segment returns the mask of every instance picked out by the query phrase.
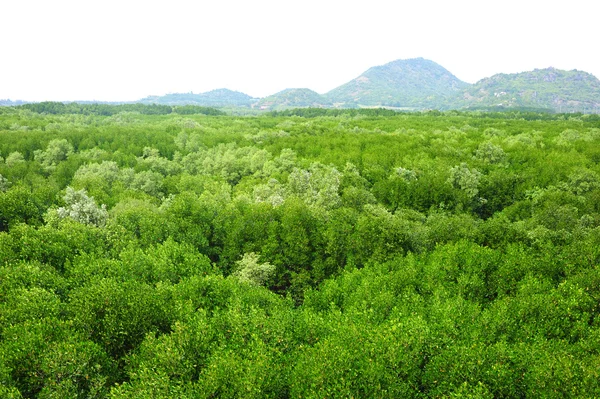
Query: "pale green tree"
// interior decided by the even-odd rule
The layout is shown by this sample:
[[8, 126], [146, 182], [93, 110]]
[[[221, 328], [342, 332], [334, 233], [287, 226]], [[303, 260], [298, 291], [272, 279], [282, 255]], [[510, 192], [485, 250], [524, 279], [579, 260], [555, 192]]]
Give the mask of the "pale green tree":
[[275, 271], [276, 267], [268, 262], [260, 263], [259, 260], [259, 255], [253, 252], [243, 254], [242, 259], [236, 262], [236, 270], [232, 275], [242, 282], [254, 285], [265, 285], [268, 281]]
[[288, 193], [301, 199], [306, 203], [310, 205], [316, 205], [327, 209], [331, 209], [340, 205], [341, 201], [339, 194], [339, 189], [342, 175], [335, 167], [324, 165], [318, 162], [313, 162], [308, 169], [303, 169], [295, 168], [290, 174], [288, 178]]
[[48, 170], [54, 169], [58, 163], [67, 159], [75, 151], [72, 145], [67, 139], [55, 139], [50, 141], [45, 151], [39, 150], [34, 151], [34, 158], [38, 161]]
[[25, 160], [21, 152], [16, 151], [11, 153], [6, 157], [5, 164], [9, 167], [13, 167], [17, 165], [25, 162]]
[[502, 148], [490, 142], [482, 142], [478, 147], [475, 153], [475, 158], [489, 164], [495, 164], [502, 163], [506, 158], [506, 154]]
[[585, 168], [581, 168], [571, 173], [568, 177], [568, 188], [572, 190], [575, 194], [581, 195], [586, 193], [600, 188], [600, 179], [597, 173], [591, 170]]
[[119, 179], [120, 171], [116, 162], [112, 161], [105, 161], [101, 163], [92, 163], [81, 166], [76, 172], [74, 176], [74, 180], [84, 182], [88, 181], [101, 180], [109, 185], [109, 186]]
[[408, 183], [412, 182], [417, 180], [417, 173], [412, 170], [401, 167], [399, 167], [395, 169], [395, 174], [403, 180]]
[[170, 160], [166, 158], [160, 156], [159, 150], [148, 147], [144, 147], [142, 156], [137, 158], [138, 164], [144, 166], [152, 171], [157, 172], [165, 176], [170, 175], [174, 175], [180, 173], [181, 167], [178, 163]]
[[482, 175], [477, 169], [469, 169], [467, 163], [461, 163], [461, 164], [450, 169], [450, 175], [448, 182], [455, 188], [462, 190], [466, 194], [468, 198], [475, 198], [479, 192], [478, 186]]
[[162, 197], [163, 195], [162, 191], [163, 187], [163, 177], [160, 173], [152, 171], [143, 171], [135, 174], [131, 183], [131, 188], [144, 192], [152, 196], [158, 197]]
[[10, 183], [4, 176], [0, 175], [0, 192], [4, 192], [8, 190]]
[[258, 185], [253, 188], [253, 197], [256, 202], [268, 202], [274, 206], [278, 206], [284, 203], [285, 197], [285, 191], [283, 186], [277, 179], [271, 178], [266, 184], [262, 184]]
[[101, 227], [105, 226], [108, 217], [108, 213], [104, 204], [100, 206], [97, 205], [93, 197], [89, 197], [85, 189], [76, 191], [71, 187], [67, 187], [64, 199], [66, 206], [58, 208], [56, 211], [56, 215], [61, 219], [69, 218], [81, 223]]

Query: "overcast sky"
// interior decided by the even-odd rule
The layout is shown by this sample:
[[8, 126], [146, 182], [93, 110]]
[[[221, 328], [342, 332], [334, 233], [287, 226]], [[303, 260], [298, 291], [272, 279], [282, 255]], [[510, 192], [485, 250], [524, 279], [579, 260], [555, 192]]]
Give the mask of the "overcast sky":
[[223, 87], [261, 97], [292, 87], [305, 87], [324, 93], [358, 76], [368, 68], [398, 59], [422, 57], [435, 61], [463, 80], [471, 83], [497, 73], [512, 73], [547, 67], [584, 70], [600, 78], [599, 30], [600, 0], [543, 1], [531, 0], [476, 1], [458, 0], [370, 1], [304, 0], [218, 0], [210, 1], [172, 0], [159, 2], [135, 0], [1, 0], [0, 99], [39, 101], [48, 100], [135, 100], [147, 96], [178, 92], [202, 92]]

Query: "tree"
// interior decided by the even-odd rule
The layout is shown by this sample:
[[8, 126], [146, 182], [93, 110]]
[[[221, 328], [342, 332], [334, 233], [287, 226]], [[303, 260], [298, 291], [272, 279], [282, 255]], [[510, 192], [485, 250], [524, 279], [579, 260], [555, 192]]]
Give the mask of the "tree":
[[503, 162], [506, 158], [506, 154], [502, 148], [493, 144], [490, 142], [482, 142], [479, 146], [475, 153], [475, 158], [489, 164], [495, 164]]
[[10, 185], [10, 182], [4, 177], [0, 174], [0, 192], [6, 192], [8, 189]]
[[597, 173], [591, 170], [582, 168], [575, 171], [568, 176], [568, 186], [572, 191], [578, 195], [581, 195], [586, 193], [600, 188], [600, 178]]
[[313, 205], [327, 209], [335, 208], [340, 205], [339, 188], [342, 175], [335, 167], [324, 165], [318, 162], [313, 162], [308, 169], [303, 169], [295, 168], [290, 174], [288, 180], [288, 191], [290, 195], [298, 197], [308, 204]]
[[478, 188], [480, 179], [482, 175], [477, 169], [469, 169], [466, 163], [461, 163], [461, 164], [450, 169], [450, 176], [447, 181], [454, 187], [463, 191], [469, 199], [475, 198], [479, 192]]
[[135, 174], [131, 183], [131, 188], [141, 191], [149, 195], [160, 198], [163, 197], [163, 177], [160, 173], [151, 171], [143, 171]]
[[67, 187], [64, 199], [66, 206], [57, 209], [56, 214], [60, 219], [69, 218], [84, 224], [94, 225], [100, 227], [104, 227], [108, 218], [108, 213], [105, 205], [98, 206], [95, 202], [93, 197], [89, 197], [85, 189], [75, 191], [72, 187]]
[[5, 164], [9, 167], [13, 167], [18, 164], [24, 163], [25, 161], [24, 157], [23, 156], [20, 152], [16, 151], [15, 152], [11, 152], [6, 158], [5, 160]]
[[265, 285], [269, 279], [275, 272], [275, 266], [267, 262], [263, 263], [259, 263], [259, 255], [252, 252], [243, 255], [242, 259], [236, 262], [237, 270], [232, 274], [242, 282], [248, 283], [254, 285]]
[[74, 151], [73, 146], [65, 139], [55, 139], [50, 141], [45, 151], [39, 150], [35, 150], [34, 155], [35, 159], [41, 163], [47, 170], [54, 170], [59, 162], [66, 160]]

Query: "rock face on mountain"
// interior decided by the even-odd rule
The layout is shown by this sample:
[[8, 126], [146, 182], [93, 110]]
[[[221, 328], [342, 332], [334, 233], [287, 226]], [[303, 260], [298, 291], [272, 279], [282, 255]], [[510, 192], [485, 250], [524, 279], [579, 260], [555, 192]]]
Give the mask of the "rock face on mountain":
[[360, 106], [384, 106], [414, 109], [446, 109], [451, 108], [454, 101], [469, 85], [457, 78], [447, 70], [435, 62], [421, 58], [397, 60], [381, 66], [372, 67], [355, 79], [325, 94], [338, 107]]
[[483, 108], [490, 107], [513, 108], [531, 108], [546, 109], [558, 112], [600, 112], [600, 80], [588, 73], [576, 70], [566, 71], [553, 68], [548, 68], [513, 74], [499, 74], [481, 80], [464, 91], [463, 95], [454, 108]]

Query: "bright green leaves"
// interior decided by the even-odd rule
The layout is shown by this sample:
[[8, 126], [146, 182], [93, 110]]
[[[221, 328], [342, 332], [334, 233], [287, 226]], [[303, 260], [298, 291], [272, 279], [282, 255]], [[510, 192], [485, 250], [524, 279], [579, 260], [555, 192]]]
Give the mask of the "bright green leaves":
[[3, 331], [3, 340], [0, 344], [1, 362], [10, 370], [7, 374], [12, 383], [3, 386], [15, 386], [24, 397], [82, 397], [103, 398], [114, 381], [109, 377], [113, 372], [113, 366], [100, 347], [83, 336], [68, 323], [52, 317], [46, 317], [39, 319], [25, 322], [11, 326]]
[[19, 223], [26, 223], [32, 225], [41, 225], [43, 218], [43, 214], [50, 205], [50, 201], [48, 197], [53, 197], [55, 192], [54, 187], [49, 186], [42, 189], [33, 189], [21, 184], [14, 184], [5, 192], [0, 192], [0, 231], [6, 231], [10, 227]]
[[475, 398], [600, 396], [598, 368], [600, 281], [600, 180], [597, 117], [521, 114], [448, 113], [397, 114], [388, 110], [307, 110], [290, 112], [296, 116], [227, 117], [147, 115], [161, 109], [132, 108], [114, 116], [3, 114], [0, 148], [0, 241], [0, 397], [173, 398], [232, 397], [438, 397]]
[[292, 377], [291, 396], [316, 398], [321, 397], [343, 398], [356, 397], [397, 397], [410, 398], [419, 396], [420, 374], [420, 364], [425, 354], [425, 344], [428, 333], [426, 324], [418, 317], [392, 321], [380, 326], [373, 326], [354, 321], [339, 315], [328, 324], [336, 331], [313, 346], [301, 351]]
[[121, 357], [137, 347], [148, 333], [166, 332], [170, 329], [171, 318], [164, 297], [150, 286], [135, 281], [119, 282], [113, 279], [107, 278], [97, 280], [93, 283], [74, 290], [70, 296], [70, 302], [67, 310], [71, 316], [75, 327], [86, 334], [89, 338], [103, 347], [109, 355], [116, 359]]

